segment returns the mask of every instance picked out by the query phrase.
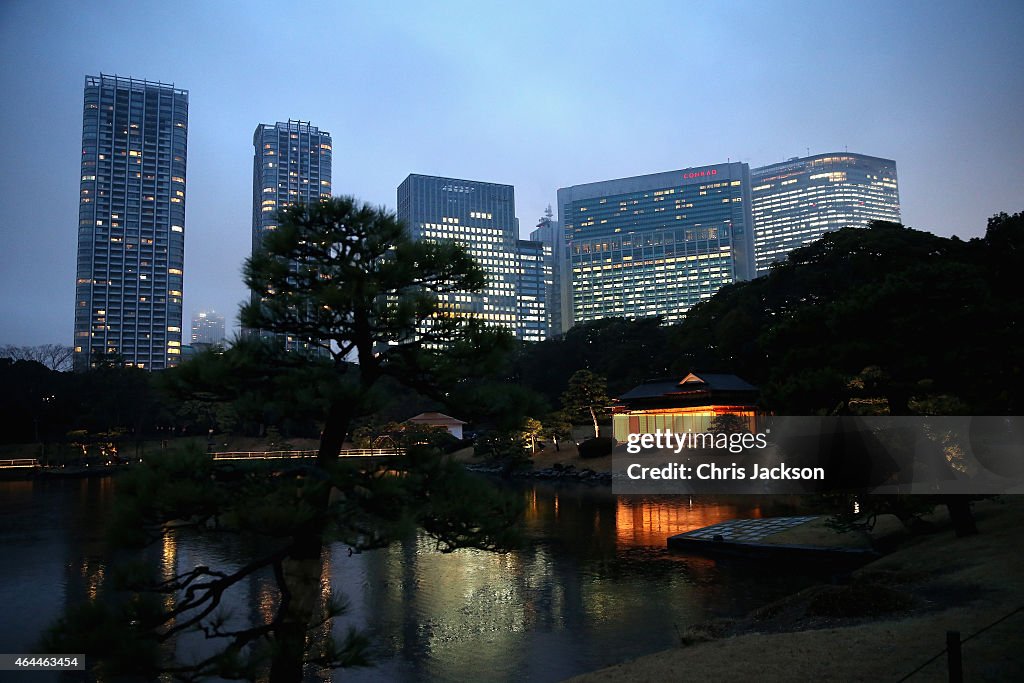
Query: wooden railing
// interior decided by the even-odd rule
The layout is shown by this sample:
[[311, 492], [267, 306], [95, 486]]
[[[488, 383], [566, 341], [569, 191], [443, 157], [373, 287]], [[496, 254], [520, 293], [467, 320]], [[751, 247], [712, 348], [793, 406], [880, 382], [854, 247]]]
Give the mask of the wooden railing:
[[22, 458], [24, 459], [4, 459], [0, 460], [0, 469], [26, 469], [40, 467], [40, 464], [37, 459]]
[[[314, 458], [317, 454], [317, 450], [289, 450], [287, 451], [253, 451], [219, 452], [212, 453], [213, 459], [218, 461], [231, 460], [269, 460]], [[403, 455], [403, 451], [399, 449], [344, 449], [339, 453], [339, 457], [379, 457]]]

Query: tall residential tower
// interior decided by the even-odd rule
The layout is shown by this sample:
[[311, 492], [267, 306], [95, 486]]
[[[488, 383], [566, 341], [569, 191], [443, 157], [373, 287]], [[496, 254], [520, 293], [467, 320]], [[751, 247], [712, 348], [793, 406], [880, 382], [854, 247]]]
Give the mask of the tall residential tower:
[[177, 365], [181, 355], [188, 93], [169, 84], [102, 74], [85, 78], [79, 215], [74, 350], [74, 367], [83, 371], [105, 358], [146, 369], [157, 370]]
[[848, 226], [864, 227], [872, 220], [900, 222], [900, 209], [896, 165], [893, 160], [845, 152], [834, 152], [790, 160], [751, 170], [756, 267], [758, 276], [767, 273], [772, 263], [785, 260], [792, 250], [816, 240], [826, 233]]
[[[254, 133], [253, 197], [252, 218], [252, 249], [254, 253], [260, 248], [265, 234], [277, 228], [277, 214], [279, 210], [293, 204], [314, 204], [331, 195], [332, 143], [330, 134], [306, 122], [290, 119], [286, 122], [258, 125]], [[281, 340], [287, 350], [299, 350], [303, 345], [297, 340], [289, 337]]]

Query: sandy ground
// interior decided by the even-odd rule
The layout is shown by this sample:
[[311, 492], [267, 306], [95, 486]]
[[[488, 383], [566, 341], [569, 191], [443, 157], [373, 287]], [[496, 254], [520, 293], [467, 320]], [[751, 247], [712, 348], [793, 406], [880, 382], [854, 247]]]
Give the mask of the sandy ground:
[[[884, 593], [895, 596], [882, 615], [856, 618], [813, 615], [807, 606], [845, 588], [838, 586], [817, 586], [754, 613], [738, 623], [723, 627], [726, 636], [661, 652], [571, 679], [575, 682], [700, 680], [725, 681], [898, 681], [945, 648], [946, 630], [958, 630], [964, 639], [1024, 605], [1024, 497], [1014, 496], [978, 503], [975, 508], [980, 535], [957, 540], [947, 526], [935, 534], [907, 539], [897, 551], [860, 569], [852, 578], [853, 585], [867, 586], [873, 596]], [[1024, 681], [1024, 609], [963, 644], [965, 681]], [[948, 681], [945, 654], [908, 680], [912, 681]]]

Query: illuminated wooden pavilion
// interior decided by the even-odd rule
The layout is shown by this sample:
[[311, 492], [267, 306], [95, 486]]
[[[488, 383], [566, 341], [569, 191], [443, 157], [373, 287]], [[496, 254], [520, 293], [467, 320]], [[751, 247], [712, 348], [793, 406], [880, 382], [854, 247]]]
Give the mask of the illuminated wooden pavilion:
[[757, 408], [758, 388], [732, 374], [690, 373], [681, 380], [673, 379], [654, 380], [635, 387], [616, 399], [612, 408], [613, 434], [616, 441], [625, 442], [631, 433], [654, 433], [658, 430], [679, 433], [708, 431], [715, 416], [733, 414], [745, 419], [751, 432], [757, 432], [759, 414]]

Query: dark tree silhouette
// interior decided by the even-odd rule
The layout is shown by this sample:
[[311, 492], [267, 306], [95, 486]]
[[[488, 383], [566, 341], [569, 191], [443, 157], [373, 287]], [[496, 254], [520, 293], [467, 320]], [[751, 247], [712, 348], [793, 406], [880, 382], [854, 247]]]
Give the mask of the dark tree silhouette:
[[[126, 485], [119, 530], [154, 531], [169, 520], [184, 520], [199, 532], [225, 528], [271, 536], [276, 549], [232, 573], [200, 566], [159, 583], [134, 586], [137, 595], [175, 595], [174, 608], [160, 609], [140, 597], [120, 617], [122, 642], [139, 643], [132, 652], [158, 652], [153, 646], [190, 629], [219, 640], [221, 651], [199, 663], [150, 662], [133, 670], [152, 673], [154, 666], [182, 677], [248, 677], [265, 670], [271, 681], [301, 682], [305, 664], [333, 667], [364, 663], [364, 641], [353, 634], [342, 644], [309, 637], [338, 611], [321, 605], [321, 556], [326, 538], [339, 538], [360, 548], [378, 547], [417, 526], [437, 538], [442, 551], [469, 546], [496, 550], [513, 542], [518, 506], [510, 498], [487, 491], [451, 463], [441, 461], [425, 449], [411, 449], [401, 462], [353, 469], [338, 460], [352, 421], [373, 405], [372, 388], [385, 376], [440, 400], [493, 350], [507, 346], [508, 336], [438, 307], [437, 293], [477, 291], [484, 285], [484, 273], [462, 248], [450, 243], [415, 242], [393, 214], [346, 197], [287, 208], [279, 214], [279, 224], [245, 266], [245, 281], [257, 296], [241, 312], [242, 326], [291, 337], [323, 353], [307, 355], [277, 351], [263, 342], [242, 343], [220, 356], [210, 355], [180, 377], [197, 381], [196, 392], [246, 391], [257, 385], [278, 394], [277, 401], [304, 394], [294, 402], [322, 412], [323, 429], [316, 464], [289, 467], [274, 477], [223, 477], [201, 456], [157, 464]], [[270, 622], [231, 630], [217, 614], [225, 592], [243, 578], [270, 568], [281, 598]], [[112, 646], [89, 639], [88, 629], [74, 628], [96, 620], [95, 613], [62, 622], [50, 644], [92, 653]], [[137, 532], [130, 541], [147, 540]]]

